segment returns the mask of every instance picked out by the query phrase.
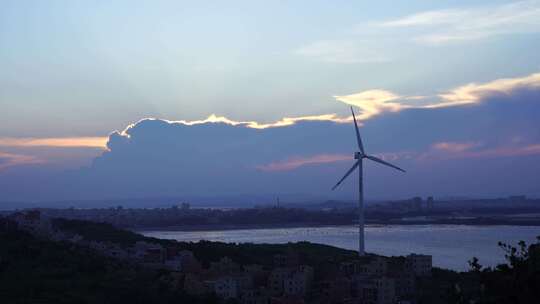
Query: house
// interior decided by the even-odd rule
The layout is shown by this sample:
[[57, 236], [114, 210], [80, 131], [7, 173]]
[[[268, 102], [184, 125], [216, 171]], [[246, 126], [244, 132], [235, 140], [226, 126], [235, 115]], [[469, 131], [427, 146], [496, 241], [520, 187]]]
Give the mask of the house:
[[280, 295], [283, 293], [284, 287], [284, 282], [290, 273], [290, 269], [286, 268], [276, 268], [271, 271], [271, 272], [268, 278], [268, 287], [272, 295]]
[[359, 299], [361, 303], [366, 304], [392, 304], [396, 302], [395, 289], [395, 283], [393, 279], [388, 277], [376, 277], [374, 276], [368, 277], [361, 275], [355, 278], [354, 287], [354, 294], [358, 300]]
[[398, 257], [396, 258], [391, 258], [389, 262], [389, 267], [387, 275], [394, 279], [395, 283], [396, 297], [400, 300], [413, 298], [416, 286], [416, 276], [405, 257]]
[[298, 267], [298, 269], [292, 271], [285, 279], [283, 283], [284, 284], [283, 288], [286, 295], [294, 295], [305, 296], [309, 293], [311, 289], [311, 285], [313, 278], [313, 268], [307, 265], [303, 265]]
[[268, 280], [268, 287], [273, 295], [279, 295], [283, 294], [290, 295], [298, 295], [303, 296], [309, 293], [311, 288], [311, 284], [313, 279], [313, 268], [306, 265], [302, 265], [295, 268], [275, 268], [270, 274]]
[[406, 258], [408, 266], [413, 273], [418, 276], [422, 277], [427, 276], [431, 276], [432, 272], [432, 255], [413, 254], [409, 254]]
[[359, 268], [359, 274], [380, 276], [385, 275], [388, 269], [388, 263], [387, 258], [376, 256], [371, 258], [368, 262], [360, 265]]
[[340, 276], [330, 277], [325, 279], [321, 281], [317, 284], [317, 296], [321, 301], [323, 303], [341, 303], [344, 299], [351, 298], [351, 279], [345, 276], [339, 275]]
[[243, 274], [237, 275], [229, 275], [217, 278], [213, 283], [214, 291], [218, 297], [224, 299], [228, 299], [232, 298], [237, 299], [245, 291], [251, 289], [253, 285], [251, 277], [247, 275]]

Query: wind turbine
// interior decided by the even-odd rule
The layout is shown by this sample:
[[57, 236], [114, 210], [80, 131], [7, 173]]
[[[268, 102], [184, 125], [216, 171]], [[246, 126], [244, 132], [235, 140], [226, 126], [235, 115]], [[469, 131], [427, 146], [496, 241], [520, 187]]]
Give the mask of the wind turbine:
[[371, 155], [367, 155], [365, 152], [359, 131], [356, 120], [353, 108], [351, 106], [351, 110], [353, 117], [359, 151], [354, 153], [354, 159], [356, 160], [354, 164], [346, 173], [343, 177], [331, 190], [335, 190], [357, 167], [359, 174], [359, 248], [358, 252], [361, 257], [365, 254], [364, 229], [364, 211], [363, 188], [363, 159], [368, 159], [390, 167], [396, 169], [400, 171], [405, 172], [406, 171], [400, 168], [381, 159]]

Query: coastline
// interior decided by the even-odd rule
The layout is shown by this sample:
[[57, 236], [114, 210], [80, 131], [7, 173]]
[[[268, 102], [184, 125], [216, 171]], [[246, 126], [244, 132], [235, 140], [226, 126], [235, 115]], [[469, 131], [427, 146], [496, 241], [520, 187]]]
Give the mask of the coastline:
[[[135, 232], [168, 231], [183, 231], [187, 232], [204, 231], [217, 231], [240, 230], [276, 229], [297, 228], [312, 228], [335, 227], [344, 227], [355, 226], [357, 223], [343, 224], [325, 224], [304, 222], [296, 224], [245, 224], [233, 224], [225, 225], [221, 224], [207, 225], [181, 225], [169, 226], [147, 227], [127, 227], [123, 228]], [[486, 222], [471, 221], [407, 221], [385, 222], [373, 222], [365, 224], [368, 227], [400, 226], [431, 226], [436, 225], [445, 226], [449, 225], [454, 226], [525, 226], [540, 227], [540, 221], [508, 221]]]

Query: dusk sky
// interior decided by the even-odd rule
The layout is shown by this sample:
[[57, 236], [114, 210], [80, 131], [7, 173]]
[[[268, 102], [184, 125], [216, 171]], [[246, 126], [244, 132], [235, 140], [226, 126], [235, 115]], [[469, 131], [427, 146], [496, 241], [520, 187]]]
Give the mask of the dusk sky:
[[417, 195], [494, 197], [523, 194], [540, 197], [540, 1], [192, 1], [3, 1], [0, 10], [0, 202], [190, 196], [225, 196], [262, 194], [351, 199], [355, 196], [353, 178], [335, 193], [329, 190], [352, 164], [356, 144], [349, 105], [357, 111], [366, 150], [408, 170], [404, 174], [373, 163], [365, 166], [367, 199], [399, 199]]

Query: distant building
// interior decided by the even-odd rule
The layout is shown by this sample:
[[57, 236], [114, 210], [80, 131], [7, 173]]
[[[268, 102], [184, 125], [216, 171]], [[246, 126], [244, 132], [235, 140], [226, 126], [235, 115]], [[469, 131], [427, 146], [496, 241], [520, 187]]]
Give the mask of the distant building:
[[434, 209], [434, 198], [431, 196], [429, 196], [426, 201], [426, 206], [428, 208], [426, 209], [430, 211]]
[[411, 207], [410, 205], [411, 211], [415, 211], [418, 212], [422, 210], [422, 198], [420, 197], [414, 197], [411, 201]]

